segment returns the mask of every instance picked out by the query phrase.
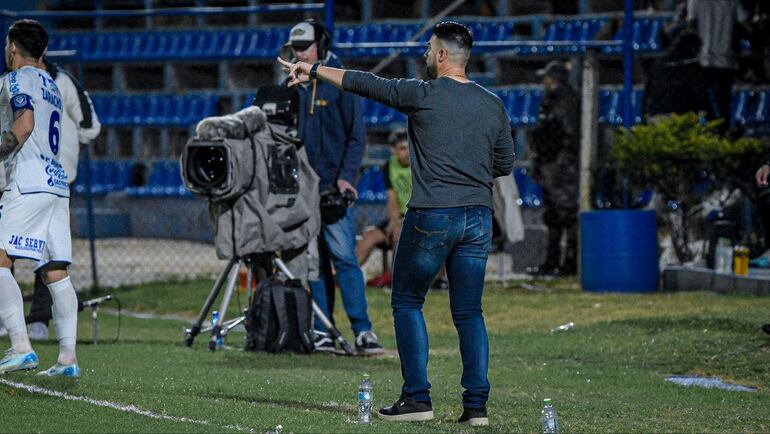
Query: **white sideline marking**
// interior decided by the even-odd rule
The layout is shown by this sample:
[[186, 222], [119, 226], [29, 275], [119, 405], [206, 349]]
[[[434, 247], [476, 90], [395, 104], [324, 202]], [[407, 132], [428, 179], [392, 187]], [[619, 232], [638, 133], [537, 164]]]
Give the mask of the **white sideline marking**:
[[156, 419], [167, 420], [177, 422], [191, 423], [200, 425], [231, 429], [239, 431], [255, 432], [255, 429], [245, 428], [235, 425], [218, 425], [206, 420], [199, 420], [183, 417], [169, 416], [142, 409], [133, 405], [127, 405], [101, 400], [97, 400], [82, 396], [71, 395], [67, 393], [51, 390], [37, 386], [14, 382], [0, 378], [0, 383], [13, 388], [25, 390], [31, 393], [40, 394], [72, 401], [77, 401], [100, 407], [104, 407], [128, 413], [136, 414]]

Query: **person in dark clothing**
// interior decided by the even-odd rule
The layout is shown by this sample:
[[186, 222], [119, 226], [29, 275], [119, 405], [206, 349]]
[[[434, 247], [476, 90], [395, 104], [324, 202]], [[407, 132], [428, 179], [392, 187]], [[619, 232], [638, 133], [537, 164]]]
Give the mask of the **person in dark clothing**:
[[[768, 194], [768, 178], [770, 174], [770, 152], [764, 156], [762, 164], [756, 173], [755, 178], [757, 187], [763, 190], [759, 195], [758, 209], [762, 226], [764, 231], [765, 239], [765, 251], [764, 255], [770, 256], [770, 194]], [[770, 323], [762, 325], [761, 330], [770, 335]]]
[[[544, 93], [537, 125], [531, 130], [532, 170], [533, 180], [543, 186], [543, 219], [548, 231], [546, 260], [534, 273], [538, 275], [574, 275], [577, 270], [577, 229], [579, 158], [580, 98], [578, 94], [568, 83], [568, 70], [563, 62], [553, 61], [538, 73], [543, 77]], [[561, 241], [562, 233], [566, 233], [567, 242], [563, 266], [560, 261], [562, 256]]]
[[698, 61], [698, 52], [700, 45], [700, 38], [693, 32], [684, 31], [678, 35], [664, 55], [656, 60], [648, 76], [648, 81], [645, 87], [645, 113], [651, 117], [675, 113], [679, 114], [689, 112], [704, 112], [709, 109], [708, 88], [701, 68]]
[[[354, 185], [365, 148], [365, 130], [360, 97], [318, 80], [312, 80], [297, 87], [298, 99], [298, 135], [302, 139], [311, 165], [320, 178], [319, 189], [321, 193], [335, 190], [352, 192], [357, 198], [357, 192]], [[383, 353], [383, 349], [369, 319], [363, 273], [359, 266], [355, 252], [356, 239], [354, 210], [350, 207], [345, 216], [333, 223], [323, 225], [323, 240], [336, 270], [344, 307], [355, 335], [355, 346], [358, 353], [371, 354]], [[306, 20], [291, 28], [288, 44], [293, 58], [301, 62], [320, 63], [333, 67], [341, 67], [339, 60], [331, 51], [331, 37], [323, 25], [313, 20]], [[310, 282], [313, 298], [322, 310], [331, 318], [326, 286], [323, 279]], [[335, 343], [328, 335], [324, 325], [316, 319], [316, 351], [335, 351]]]
[[701, 40], [701, 45], [699, 58], [700, 64], [703, 68], [708, 87], [711, 100], [711, 105], [708, 114], [708, 119], [722, 119], [723, 123], [720, 127], [720, 133], [724, 134], [729, 130], [731, 118], [732, 87], [735, 81], [737, 68], [736, 51], [737, 42], [735, 36], [737, 26], [745, 26], [748, 16], [738, 0], [687, 0], [687, 21], [689, 26], [696, 31]]
[[481, 306], [487, 258], [492, 239], [493, 178], [511, 174], [513, 163], [513, 144], [508, 116], [500, 98], [467, 78], [465, 70], [473, 40], [466, 26], [452, 22], [441, 22], [434, 27], [425, 56], [429, 80], [385, 79], [370, 73], [332, 68], [304, 62], [291, 63], [278, 60], [292, 77], [289, 85], [299, 85], [317, 77], [348, 91], [373, 99], [407, 114], [412, 176], [412, 189], [393, 265], [392, 306], [397, 344], [404, 381], [400, 397], [393, 406], [380, 409], [377, 416], [388, 421], [425, 421], [433, 418], [427, 370], [428, 354], [428, 337], [422, 310], [430, 284], [442, 264], [446, 263], [451, 314], [459, 336], [463, 370], [462, 379], [464, 412], [458, 421], [475, 426], [488, 424], [486, 405], [489, 394], [488, 370], [489, 344]]

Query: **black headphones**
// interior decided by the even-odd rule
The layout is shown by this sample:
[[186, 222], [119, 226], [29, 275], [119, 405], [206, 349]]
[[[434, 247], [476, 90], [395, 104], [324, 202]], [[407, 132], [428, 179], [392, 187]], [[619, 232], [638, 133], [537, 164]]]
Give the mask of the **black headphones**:
[[314, 29], [315, 37], [315, 41], [317, 44], [319, 61], [324, 61], [328, 52], [332, 49], [332, 36], [324, 24], [313, 18], [311, 18], [304, 21], [312, 25]]

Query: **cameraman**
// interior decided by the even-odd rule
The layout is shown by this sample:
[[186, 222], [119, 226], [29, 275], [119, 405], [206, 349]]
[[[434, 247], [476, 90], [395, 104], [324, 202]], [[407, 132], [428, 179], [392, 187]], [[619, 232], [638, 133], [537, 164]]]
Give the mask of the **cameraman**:
[[464, 411], [458, 422], [478, 426], [488, 425], [486, 405], [490, 387], [488, 380], [489, 344], [481, 306], [487, 258], [492, 239], [493, 178], [510, 175], [513, 164], [513, 144], [508, 116], [499, 98], [466, 77], [466, 68], [472, 45], [472, 36], [466, 26], [453, 22], [441, 22], [434, 27], [425, 55], [429, 80], [385, 79], [369, 73], [339, 69], [301, 61], [294, 64], [278, 59], [291, 77], [288, 85], [295, 86], [319, 78], [336, 86], [376, 100], [407, 114], [413, 189], [404, 220], [393, 267], [392, 305], [397, 343], [404, 382], [400, 397], [393, 406], [378, 410], [378, 417], [390, 421], [424, 421], [433, 419], [427, 368], [429, 348], [427, 331], [422, 310], [429, 285], [441, 266], [446, 263], [449, 281], [450, 311], [459, 336], [463, 371], [462, 378]]
[[[352, 193], [357, 199], [357, 192], [353, 185], [356, 178], [365, 148], [365, 129], [360, 98], [319, 80], [312, 80], [297, 87], [298, 99], [298, 133], [303, 142], [311, 165], [320, 178], [319, 191], [324, 192], [335, 190]], [[383, 349], [373, 331], [368, 315], [363, 273], [358, 264], [355, 252], [356, 237], [353, 208], [348, 208], [346, 214], [337, 222], [323, 225], [323, 237], [336, 270], [344, 306], [354, 332], [356, 349], [359, 353], [370, 354], [382, 353]], [[301, 22], [292, 28], [287, 46], [291, 48], [293, 58], [300, 62], [319, 63], [333, 67], [341, 67], [339, 60], [331, 51], [331, 37], [323, 25], [311, 19]], [[334, 351], [336, 346], [321, 323], [316, 320], [316, 351]], [[324, 280], [310, 282], [314, 300], [325, 313], [330, 316]]]

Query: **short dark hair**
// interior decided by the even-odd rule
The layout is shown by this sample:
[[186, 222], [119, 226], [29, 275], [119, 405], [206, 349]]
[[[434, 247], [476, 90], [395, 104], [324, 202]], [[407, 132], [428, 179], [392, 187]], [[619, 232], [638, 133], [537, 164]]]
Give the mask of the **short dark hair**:
[[8, 31], [8, 37], [9, 41], [14, 43], [22, 51], [24, 55], [31, 58], [38, 59], [43, 55], [48, 44], [48, 35], [41, 23], [35, 20], [27, 19], [23, 19], [15, 22], [11, 25]]
[[469, 29], [465, 26], [457, 22], [451, 21], [445, 21], [437, 24], [433, 28], [432, 33], [437, 39], [455, 44], [459, 48], [470, 51], [473, 44], [473, 38]]
[[388, 141], [392, 147], [393, 146], [397, 145], [399, 142], [408, 140], [408, 136], [407, 129], [403, 127], [396, 127], [390, 131], [388, 137]]

